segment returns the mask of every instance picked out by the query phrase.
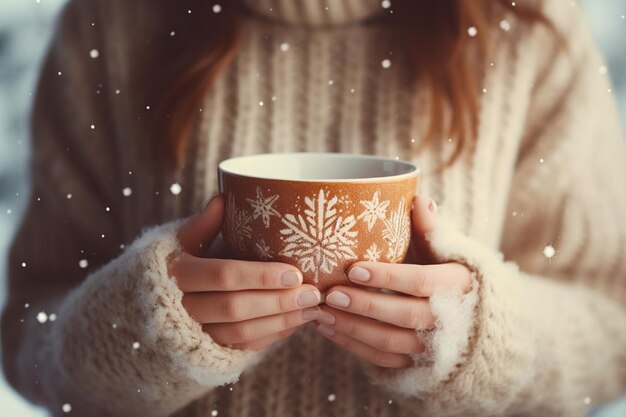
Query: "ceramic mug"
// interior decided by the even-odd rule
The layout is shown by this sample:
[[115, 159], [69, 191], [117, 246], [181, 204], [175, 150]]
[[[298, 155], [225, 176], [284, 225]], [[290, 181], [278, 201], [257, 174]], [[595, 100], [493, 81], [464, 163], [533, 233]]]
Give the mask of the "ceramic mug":
[[230, 257], [244, 260], [284, 262], [296, 266], [303, 274], [304, 282], [312, 284], [324, 291], [333, 285], [350, 283], [346, 276], [347, 269], [356, 261], [367, 261], [397, 263], [404, 261], [411, 236], [410, 208], [419, 184], [420, 170], [409, 162], [373, 156], [331, 153], [285, 153], [281, 154], [263, 154], [231, 158], [220, 163], [218, 168], [219, 188], [226, 202], [222, 233]]

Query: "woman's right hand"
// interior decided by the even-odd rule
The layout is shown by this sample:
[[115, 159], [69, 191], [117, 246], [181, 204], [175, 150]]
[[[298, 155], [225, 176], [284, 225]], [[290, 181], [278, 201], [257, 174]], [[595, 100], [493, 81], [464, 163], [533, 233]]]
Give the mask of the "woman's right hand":
[[292, 265], [273, 262], [255, 262], [224, 259], [210, 259], [201, 257], [207, 245], [211, 245], [220, 230], [224, 212], [224, 201], [221, 195], [213, 198], [203, 210], [182, 226], [178, 233], [178, 239], [183, 249], [182, 253], [168, 262], [169, 275], [175, 278], [179, 287], [183, 292], [183, 305], [191, 317], [203, 326], [203, 330], [209, 334], [216, 343], [234, 348], [260, 350], [290, 335], [300, 326], [319, 317], [320, 311], [317, 306], [321, 300], [321, 294], [314, 286], [302, 283], [302, 274]]

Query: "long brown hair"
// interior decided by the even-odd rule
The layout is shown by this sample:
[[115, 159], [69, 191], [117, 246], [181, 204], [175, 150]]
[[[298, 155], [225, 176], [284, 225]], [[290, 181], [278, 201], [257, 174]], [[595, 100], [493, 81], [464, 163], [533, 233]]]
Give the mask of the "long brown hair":
[[[541, 22], [554, 31], [553, 25], [536, 7], [504, 0], [393, 0], [393, 13], [383, 17], [393, 20], [392, 25], [396, 31], [398, 44], [408, 55], [416, 79], [425, 79], [430, 90], [429, 121], [417, 152], [436, 139], [452, 137], [455, 141], [454, 151], [445, 166], [455, 162], [468, 141], [476, 140], [478, 127], [478, 81], [475, 70], [471, 68], [470, 51], [475, 50], [483, 63], [487, 59], [491, 42], [490, 31], [497, 15], [501, 20], [507, 11], [519, 22], [528, 25]], [[162, 140], [172, 167], [178, 166], [182, 159], [186, 143], [201, 107], [201, 103], [216, 77], [236, 54], [239, 44], [239, 22], [242, 11], [240, 1], [221, 2], [221, 13], [206, 13], [207, 3], [203, 0], [164, 1], [163, 11], [169, 22], [175, 22], [173, 33], [162, 34], [171, 38], [162, 39], [157, 53], [150, 58], [154, 61], [152, 77], [148, 77], [147, 102], [158, 103], [152, 123], [156, 136]], [[467, 30], [472, 27], [476, 29], [471, 37]], [[449, 117], [444, 117], [448, 108]]]

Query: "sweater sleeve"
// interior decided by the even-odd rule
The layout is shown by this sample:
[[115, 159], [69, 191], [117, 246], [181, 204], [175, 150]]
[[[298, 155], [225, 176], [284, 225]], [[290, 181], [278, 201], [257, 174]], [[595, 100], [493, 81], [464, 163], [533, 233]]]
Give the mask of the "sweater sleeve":
[[175, 236], [181, 220], [159, 226], [146, 231], [120, 253], [124, 233], [121, 212], [133, 200], [123, 196], [124, 183], [111, 136], [124, 133], [112, 128], [109, 90], [104, 63], [103, 48], [96, 60], [90, 52], [104, 43], [97, 29], [105, 24], [97, 20], [93, 1], [72, 1], [63, 11], [56, 34], [42, 69], [33, 111], [31, 187], [28, 205], [10, 250], [8, 300], [2, 316], [2, 349], [5, 374], [14, 388], [31, 401], [44, 406], [57, 416], [70, 406], [73, 413], [86, 416], [167, 416], [217, 386], [236, 381], [242, 371], [260, 360], [261, 353], [230, 349], [216, 344], [186, 312], [181, 303], [182, 293], [167, 272], [166, 257], [181, 250]]
[[[391, 370], [363, 364], [372, 381], [385, 387], [417, 415], [512, 416], [583, 416], [600, 403], [626, 392], [626, 227], [626, 149], [610, 85], [580, 10], [569, 2], [547, 2], [546, 10], [564, 36], [570, 50], [560, 50], [547, 32], [538, 30], [533, 45], [526, 45], [527, 65], [537, 65], [525, 131], [514, 172], [500, 251], [494, 250], [458, 230], [453, 214], [441, 209], [437, 226], [429, 238], [438, 260], [462, 262], [475, 272], [474, 288], [468, 295], [440, 294], [431, 298], [431, 305], [438, 318], [438, 328], [426, 337], [428, 353], [414, 358], [415, 365], [405, 370]], [[534, 59], [529, 51], [538, 51]]]

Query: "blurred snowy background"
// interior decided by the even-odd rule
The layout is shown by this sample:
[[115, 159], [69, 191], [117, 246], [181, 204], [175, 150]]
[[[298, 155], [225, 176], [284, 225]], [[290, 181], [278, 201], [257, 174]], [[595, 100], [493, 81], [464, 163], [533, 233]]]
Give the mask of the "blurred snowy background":
[[[6, 270], [5, 255], [12, 234], [21, 214], [27, 195], [25, 171], [25, 162], [28, 154], [27, 117], [37, 73], [57, 12], [65, 0], [0, 0], [0, 306], [5, 298], [4, 276]], [[626, 126], [626, 32], [626, 0], [580, 0], [589, 17], [593, 31], [606, 59], [616, 96], [620, 102], [622, 125]], [[0, 417], [33, 417], [47, 415], [42, 411], [27, 404], [8, 387], [0, 374]], [[600, 412], [594, 417], [626, 417], [626, 399]]]

